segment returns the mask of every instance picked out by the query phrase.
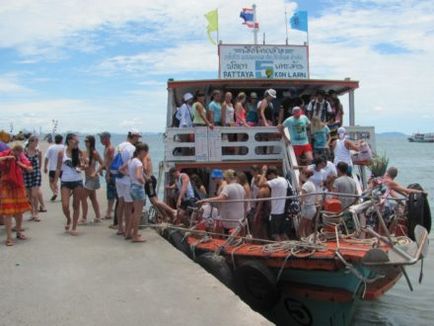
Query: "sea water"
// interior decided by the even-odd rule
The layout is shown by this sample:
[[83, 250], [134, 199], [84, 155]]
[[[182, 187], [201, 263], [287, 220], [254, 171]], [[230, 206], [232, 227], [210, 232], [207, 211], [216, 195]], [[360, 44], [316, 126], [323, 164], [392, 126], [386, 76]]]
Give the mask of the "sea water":
[[[411, 293], [403, 276], [394, 287], [378, 300], [361, 302], [355, 312], [353, 325], [400, 325], [427, 326], [434, 325], [434, 273], [434, 251], [431, 250], [424, 263], [424, 276], [422, 284], [418, 284], [420, 268], [420, 263], [406, 268], [415, 290]], [[389, 166], [396, 166], [399, 171], [397, 181], [404, 186], [417, 182], [428, 192], [430, 203], [434, 204], [434, 143], [409, 143], [404, 136], [379, 136], [377, 138], [377, 152], [386, 154], [389, 159]], [[158, 163], [164, 159], [163, 134], [145, 134], [142, 140], [149, 145], [153, 162], [154, 174], [158, 176]], [[113, 135], [112, 142], [115, 146], [125, 140], [125, 136]], [[430, 241], [434, 241], [434, 233], [430, 233]], [[98, 145], [97, 149], [102, 153], [102, 146]]]

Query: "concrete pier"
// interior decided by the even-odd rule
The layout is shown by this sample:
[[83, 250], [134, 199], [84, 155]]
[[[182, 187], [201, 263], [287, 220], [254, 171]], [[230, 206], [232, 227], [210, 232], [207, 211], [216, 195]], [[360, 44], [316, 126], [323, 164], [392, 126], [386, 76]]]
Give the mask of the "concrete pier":
[[[127, 326], [132, 325], [271, 325], [265, 318], [253, 311], [229, 290], [199, 266], [180, 253], [152, 230], [141, 231], [148, 242], [135, 244], [116, 235], [108, 227], [109, 221], [79, 227], [80, 236], [74, 237], [64, 232], [65, 220], [58, 199], [55, 203], [47, 202], [48, 213], [41, 213], [42, 222], [25, 222], [26, 234], [30, 239], [25, 241], [18, 241], [14, 247], [3, 246], [5, 236], [4, 227], [0, 227], [0, 325], [35, 326], [60, 325], [64, 326], [111, 325]], [[47, 180], [44, 175], [44, 194], [46, 201], [50, 197]], [[105, 207], [104, 192], [101, 188], [99, 195], [102, 212]], [[94, 214], [90, 205], [88, 219], [93, 220]]]

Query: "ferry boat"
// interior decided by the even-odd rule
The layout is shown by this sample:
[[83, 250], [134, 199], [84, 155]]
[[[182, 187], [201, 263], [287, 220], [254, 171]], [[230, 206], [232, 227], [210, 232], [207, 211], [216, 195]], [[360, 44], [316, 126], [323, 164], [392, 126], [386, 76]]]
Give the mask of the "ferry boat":
[[[417, 263], [427, 256], [430, 222], [429, 207], [425, 196], [412, 196], [411, 201], [398, 201], [403, 213], [392, 216], [387, 222], [380, 211], [381, 199], [375, 191], [367, 192], [367, 171], [365, 165], [355, 166], [353, 175], [359, 186], [360, 202], [343, 211], [330, 205], [319, 210], [315, 218], [314, 232], [309, 237], [278, 242], [267, 239], [253, 237], [250, 231], [249, 222], [244, 216], [240, 219], [239, 225], [228, 234], [222, 231], [223, 216], [214, 217], [204, 216], [202, 210], [197, 207], [190, 207], [188, 218], [181, 224], [173, 224], [157, 208], [150, 218], [158, 222], [156, 229], [177, 248], [202, 266], [230, 288], [254, 309], [262, 313], [278, 325], [349, 325], [358, 301], [378, 299], [404, 275], [411, 289], [411, 281], [405, 272], [405, 266]], [[187, 173], [198, 175], [211, 194], [217, 187], [211, 176], [212, 169], [231, 169], [248, 174], [251, 165], [276, 166], [292, 185], [296, 196], [300, 196], [299, 173], [293, 147], [282, 141], [276, 127], [216, 127], [172, 128], [172, 118], [185, 93], [200, 91], [206, 94], [208, 100], [213, 90], [263, 94], [266, 89], [274, 88], [279, 96], [288, 89], [299, 94], [313, 94], [316, 90], [335, 91], [338, 96], [348, 94], [349, 102], [350, 126], [346, 127], [352, 139], [363, 138], [375, 149], [375, 133], [373, 127], [355, 127], [354, 110], [354, 93], [360, 84], [354, 80], [278, 79], [266, 78], [179, 81], [169, 80], [167, 84], [168, 93], [167, 122], [165, 136], [165, 158], [160, 167], [168, 183], [170, 178], [168, 171], [172, 166]], [[170, 202], [170, 192], [165, 189], [165, 200]], [[300, 215], [290, 217], [296, 225]], [[319, 194], [325, 199], [326, 193]]]
[[428, 143], [433, 143], [434, 141], [434, 133], [414, 133], [413, 135], [408, 138], [409, 142], [413, 142]]

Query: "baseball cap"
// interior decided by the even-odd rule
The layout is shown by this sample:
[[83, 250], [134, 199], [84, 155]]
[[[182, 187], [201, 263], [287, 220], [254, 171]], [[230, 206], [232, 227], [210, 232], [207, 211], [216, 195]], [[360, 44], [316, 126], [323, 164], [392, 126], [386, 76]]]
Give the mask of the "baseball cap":
[[223, 171], [220, 169], [213, 169], [211, 173], [211, 178], [216, 179], [223, 179]]
[[257, 99], [258, 97], [257, 93], [255, 92], [251, 92], [250, 94], [250, 98]]
[[111, 136], [111, 134], [107, 131], [103, 131], [105, 132], [102, 132], [98, 134], [100, 138], [110, 138]]
[[129, 130], [128, 135], [131, 137], [136, 136], [141, 137], [142, 135], [137, 129], [133, 128]]
[[194, 98], [193, 94], [189, 93], [185, 93], [183, 96], [183, 100], [186, 102]]

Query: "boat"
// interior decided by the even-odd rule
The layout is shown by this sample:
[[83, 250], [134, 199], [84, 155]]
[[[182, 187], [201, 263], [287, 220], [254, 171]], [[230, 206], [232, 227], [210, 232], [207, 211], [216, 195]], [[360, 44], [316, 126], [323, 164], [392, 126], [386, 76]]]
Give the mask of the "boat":
[[[293, 238], [287, 241], [274, 241], [253, 236], [247, 218], [240, 219], [239, 224], [228, 233], [223, 231], [224, 216], [214, 218], [206, 215], [200, 207], [189, 207], [187, 219], [175, 224], [154, 207], [149, 219], [157, 223], [153, 226], [179, 250], [203, 267], [231, 289], [255, 310], [260, 312], [279, 325], [330, 325], [341, 326], [350, 325], [357, 303], [362, 300], [374, 300], [384, 295], [404, 275], [411, 290], [412, 284], [404, 268], [422, 261], [427, 255], [430, 226], [430, 213], [426, 195], [412, 196], [410, 200], [397, 200], [401, 213], [386, 218], [380, 210], [382, 197], [373, 190], [367, 190], [368, 173], [366, 165], [355, 165], [353, 176], [359, 186], [359, 202], [345, 210], [329, 196], [340, 194], [320, 193], [315, 195], [322, 196], [324, 205], [316, 214], [314, 232], [306, 238]], [[296, 193], [291, 199], [300, 198], [299, 169], [292, 145], [283, 142], [276, 127], [216, 127], [212, 129], [204, 127], [186, 128], [172, 127], [172, 118], [185, 93], [200, 91], [209, 96], [214, 89], [227, 91], [263, 94], [266, 89], [273, 88], [280, 95], [289, 89], [295, 94], [312, 94], [318, 90], [328, 91], [333, 90], [338, 96], [349, 95], [350, 125], [346, 127], [351, 139], [364, 139], [375, 150], [375, 128], [355, 126], [354, 93], [360, 83], [349, 79], [341, 80], [321, 80], [307, 78], [308, 74], [296, 74], [294, 78], [271, 78], [268, 70], [267, 75], [243, 79], [223, 78], [210, 80], [168, 81], [167, 122], [165, 136], [165, 159], [160, 165], [160, 173], [169, 181], [168, 170], [173, 167], [191, 174], [198, 174], [211, 193], [216, 188], [215, 181], [210, 177], [212, 169], [231, 169], [247, 173], [252, 165], [276, 166], [291, 184]], [[237, 45], [249, 53], [260, 53], [263, 46]], [[295, 230], [300, 215], [289, 216]], [[165, 201], [170, 202], [170, 191], [165, 189]], [[288, 46], [282, 46], [284, 54]]]
[[434, 133], [415, 133], [409, 137], [408, 138], [409, 142], [413, 142], [428, 143], [433, 143], [434, 141]]

